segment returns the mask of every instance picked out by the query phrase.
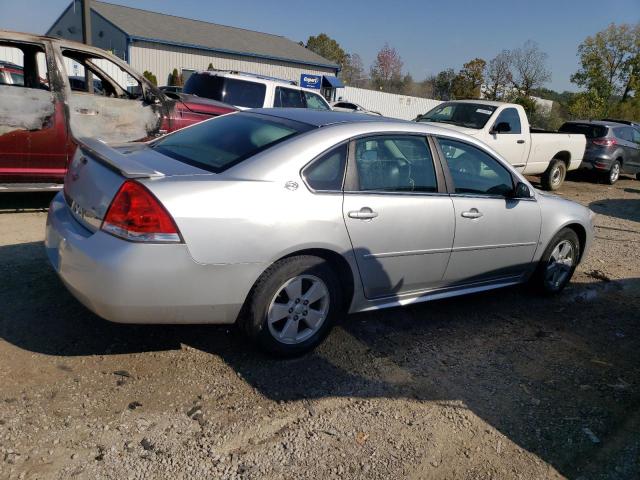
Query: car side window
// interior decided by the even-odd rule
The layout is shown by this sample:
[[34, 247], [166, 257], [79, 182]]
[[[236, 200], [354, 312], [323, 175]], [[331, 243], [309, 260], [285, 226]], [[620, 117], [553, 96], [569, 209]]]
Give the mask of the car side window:
[[306, 168], [303, 172], [303, 176], [308, 184], [313, 190], [322, 191], [341, 191], [342, 187], [346, 163], [347, 153], [347, 144], [343, 144], [331, 150], [323, 155]]
[[0, 85], [6, 85], [17, 87], [36, 89], [49, 90], [48, 72], [46, 62], [46, 56], [42, 47], [31, 44], [23, 44], [18, 48], [17, 44], [13, 44], [9, 43], [5, 44], [0, 44]]
[[631, 130], [633, 130], [629, 127], [618, 127], [613, 129], [614, 133], [615, 136], [620, 139], [631, 142], [632, 140], [632, 135]]
[[425, 137], [405, 135], [387, 135], [363, 138], [355, 140], [355, 161], [357, 169], [359, 191], [408, 192], [437, 192], [437, 182], [432, 155]]
[[505, 132], [500, 132], [503, 134], [521, 134], [521, 123], [520, 118], [518, 112], [515, 108], [505, 108], [499, 115], [494, 125], [498, 125], [500, 123], [506, 123], [510, 126], [510, 130]]
[[513, 180], [510, 172], [497, 160], [479, 148], [460, 141], [444, 138], [438, 138], [437, 140], [445, 157], [447, 165], [453, 180], [456, 193], [464, 194], [493, 195], [506, 196], [513, 192]]
[[301, 90], [292, 89], [280, 87], [276, 87], [275, 92], [274, 107], [279, 108], [305, 108], [306, 104], [304, 96]]
[[633, 142], [637, 144], [640, 144], [640, 130], [639, 130], [635, 128], [633, 129], [632, 130], [633, 138]]
[[309, 92], [304, 91], [304, 95], [306, 100], [306, 104], [307, 108], [311, 109], [320, 110], [331, 110], [327, 104], [319, 95]]
[[224, 83], [224, 88], [222, 97], [222, 101], [233, 105], [250, 108], [259, 108], [263, 106], [266, 92], [266, 87], [263, 83], [252, 82], [231, 78], [225, 78]]

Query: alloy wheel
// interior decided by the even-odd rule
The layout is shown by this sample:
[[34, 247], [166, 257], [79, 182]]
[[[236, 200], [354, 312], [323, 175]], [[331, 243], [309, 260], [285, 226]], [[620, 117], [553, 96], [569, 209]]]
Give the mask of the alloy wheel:
[[612, 167], [609, 174], [610, 183], [615, 183], [618, 179], [620, 175], [620, 164], [616, 162]]
[[570, 276], [575, 260], [575, 247], [569, 240], [563, 240], [556, 245], [552, 252], [548, 261], [545, 273], [545, 282], [550, 289], [554, 290], [558, 290]]
[[269, 330], [274, 339], [284, 344], [297, 344], [305, 341], [318, 331], [326, 319], [329, 311], [330, 301], [329, 289], [321, 279], [313, 275], [299, 275], [289, 280], [277, 290], [269, 306], [267, 313], [267, 321]]

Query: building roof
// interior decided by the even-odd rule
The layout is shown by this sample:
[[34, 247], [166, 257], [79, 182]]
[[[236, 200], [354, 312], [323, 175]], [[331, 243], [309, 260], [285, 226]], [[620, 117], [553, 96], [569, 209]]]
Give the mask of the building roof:
[[293, 41], [281, 36], [217, 24], [97, 1], [91, 1], [92, 10], [134, 39], [195, 48], [202, 48], [227, 53], [245, 55], [338, 69], [339, 66]]

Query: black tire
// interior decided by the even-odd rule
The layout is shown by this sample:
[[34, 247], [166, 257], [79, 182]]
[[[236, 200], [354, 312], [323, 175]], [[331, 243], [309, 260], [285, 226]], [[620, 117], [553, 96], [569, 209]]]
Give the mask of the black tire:
[[[327, 261], [318, 257], [306, 255], [284, 258], [275, 263], [263, 273], [254, 286], [247, 301], [239, 323], [244, 332], [265, 352], [281, 357], [291, 357], [303, 354], [311, 350], [322, 342], [343, 310], [343, 302], [339, 279]], [[268, 311], [271, 304], [288, 281], [303, 275], [316, 277], [322, 281], [328, 292], [329, 299], [328, 310], [323, 321], [316, 331], [308, 338], [296, 344], [284, 343], [277, 339], [268, 324]], [[306, 324], [300, 321], [300, 328], [306, 328]]]
[[541, 185], [544, 190], [553, 191], [558, 190], [565, 180], [567, 172], [567, 167], [563, 160], [555, 159], [551, 161], [551, 162], [548, 168], [541, 177]]
[[[564, 289], [571, 279], [580, 257], [581, 246], [577, 235], [574, 230], [568, 228], [564, 228], [557, 233], [549, 243], [540, 260], [537, 268], [531, 280], [531, 284], [535, 289], [544, 294], [551, 295], [559, 293]], [[572, 252], [573, 262], [564, 279], [556, 285], [549, 281], [547, 273], [552, 254], [558, 245], [564, 242], [569, 242], [572, 246]]]
[[615, 184], [618, 180], [620, 176], [621, 170], [621, 163], [617, 160], [612, 163], [609, 172], [604, 173], [603, 178], [605, 183], [611, 185]]

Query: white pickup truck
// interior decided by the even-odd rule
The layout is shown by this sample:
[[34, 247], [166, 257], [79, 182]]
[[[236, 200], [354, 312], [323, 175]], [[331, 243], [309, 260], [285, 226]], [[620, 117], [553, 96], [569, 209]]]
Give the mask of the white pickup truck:
[[419, 122], [433, 123], [471, 135], [483, 141], [524, 174], [531, 175], [540, 175], [542, 187], [547, 190], [556, 190], [563, 184], [567, 171], [577, 169], [582, 161], [586, 145], [586, 140], [583, 134], [572, 134], [542, 131], [531, 128], [526, 113], [521, 105], [508, 103], [478, 100], [462, 100], [445, 102], [415, 119]]

